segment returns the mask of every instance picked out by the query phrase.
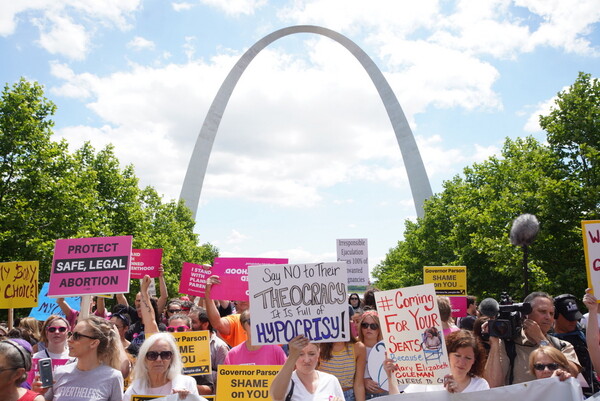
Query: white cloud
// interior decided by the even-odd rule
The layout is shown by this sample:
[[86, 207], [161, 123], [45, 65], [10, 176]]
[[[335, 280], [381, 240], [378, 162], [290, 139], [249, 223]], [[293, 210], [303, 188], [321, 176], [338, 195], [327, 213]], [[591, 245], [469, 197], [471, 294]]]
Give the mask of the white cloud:
[[127, 45], [127, 47], [134, 50], [138, 51], [143, 50], [152, 50], [156, 47], [155, 46], [154, 42], [151, 41], [146, 39], [139, 36], [135, 36]]
[[224, 12], [228, 15], [234, 16], [243, 15], [252, 15], [258, 9], [266, 5], [268, 0], [229, 0], [225, 1], [221, 0], [200, 0], [200, 2], [204, 4], [218, 9]]
[[228, 238], [227, 239], [227, 243], [230, 244], [237, 244], [245, 241], [251, 237], [247, 236], [234, 229], [232, 229], [230, 234]]
[[50, 0], [19, 0], [21, 1], [3, 2], [0, 8], [0, 36], [11, 36], [17, 28], [17, 23], [28, 19], [40, 32], [38, 42], [41, 47], [50, 53], [60, 55], [72, 60], [83, 60], [90, 49], [93, 35], [97, 29], [107, 27], [115, 27], [120, 30], [126, 30], [131, 27], [129, 20], [132, 14], [139, 9], [142, 0], [117, 0], [95, 1], [65, 0], [58, 1]]
[[553, 107], [556, 107], [556, 97], [553, 97], [545, 101], [541, 102], [531, 107], [535, 110], [532, 112], [530, 112], [530, 115], [525, 124], [523, 128], [525, 132], [535, 133], [542, 131], [542, 129], [539, 124], [539, 117], [542, 115], [548, 115]]
[[193, 4], [186, 2], [182, 2], [180, 3], [172, 3], [172, 6], [174, 10], [180, 12], [180, 11], [184, 11], [192, 9], [194, 6]]

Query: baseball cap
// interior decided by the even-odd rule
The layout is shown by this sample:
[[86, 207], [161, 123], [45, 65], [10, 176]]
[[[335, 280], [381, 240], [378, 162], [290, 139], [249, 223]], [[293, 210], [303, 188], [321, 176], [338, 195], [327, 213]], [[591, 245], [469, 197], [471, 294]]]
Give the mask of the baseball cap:
[[581, 319], [582, 315], [578, 308], [575, 296], [568, 294], [563, 294], [558, 296], [554, 298], [555, 308], [557, 313], [563, 315], [567, 320], [572, 321], [577, 321]]

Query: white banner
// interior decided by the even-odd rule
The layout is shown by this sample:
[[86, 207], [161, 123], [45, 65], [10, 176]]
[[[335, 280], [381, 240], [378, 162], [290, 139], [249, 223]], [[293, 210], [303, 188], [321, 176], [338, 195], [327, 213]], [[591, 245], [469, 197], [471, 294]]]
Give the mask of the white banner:
[[301, 334], [307, 337], [313, 342], [325, 342], [348, 341], [350, 336], [346, 265], [342, 262], [334, 263], [298, 264], [254, 266], [248, 270], [251, 319], [252, 345], [275, 344], [286, 344], [294, 337]]
[[369, 283], [368, 245], [368, 241], [365, 237], [364, 239], [336, 239], [337, 251], [337, 261], [342, 261], [347, 263], [348, 281], [348, 286], [353, 287], [350, 292], [357, 290], [364, 291]]
[[516, 384], [477, 392], [452, 394], [446, 391], [441, 391], [422, 393], [416, 393], [393, 395], [377, 398], [380, 401], [483, 401], [499, 401], [516, 400], [531, 401], [535, 400], [552, 401], [581, 401], [583, 397], [580, 386], [574, 378], [561, 382], [556, 378], [547, 378], [524, 383]]

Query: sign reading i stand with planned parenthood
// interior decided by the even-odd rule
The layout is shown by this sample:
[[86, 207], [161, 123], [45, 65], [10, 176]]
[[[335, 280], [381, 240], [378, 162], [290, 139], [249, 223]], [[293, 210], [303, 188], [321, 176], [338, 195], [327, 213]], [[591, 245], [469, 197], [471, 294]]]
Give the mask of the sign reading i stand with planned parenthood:
[[352, 291], [364, 291], [369, 283], [368, 249], [368, 242], [366, 238], [362, 239], [336, 239], [337, 251], [337, 260], [347, 262], [348, 285]]
[[248, 270], [251, 318], [252, 343], [256, 345], [273, 344], [285, 344], [298, 335], [304, 335], [314, 342], [325, 342], [348, 341], [350, 337], [346, 265], [343, 261], [334, 263], [296, 264], [254, 266]]
[[61, 297], [66, 296], [123, 293], [129, 293], [130, 262], [132, 249], [132, 236], [111, 237], [67, 239], [56, 240], [50, 280], [49, 297]]

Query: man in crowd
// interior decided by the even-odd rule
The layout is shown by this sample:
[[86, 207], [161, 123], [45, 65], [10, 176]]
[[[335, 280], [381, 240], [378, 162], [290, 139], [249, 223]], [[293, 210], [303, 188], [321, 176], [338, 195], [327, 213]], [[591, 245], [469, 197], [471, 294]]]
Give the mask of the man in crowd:
[[561, 340], [567, 341], [572, 344], [576, 353], [582, 369], [581, 373], [586, 381], [587, 386], [581, 383], [584, 394], [587, 398], [600, 390], [600, 384], [593, 369], [591, 359], [588, 350], [585, 335], [578, 323], [582, 316], [577, 305], [576, 297], [570, 294], [563, 294], [554, 298], [555, 314], [555, 319], [554, 332], [551, 334]]
[[491, 387], [497, 387], [510, 384], [520, 383], [537, 379], [529, 371], [529, 356], [533, 350], [541, 346], [553, 346], [561, 351], [569, 362], [569, 371], [575, 377], [581, 369], [577, 356], [572, 345], [566, 341], [557, 339], [548, 335], [549, 330], [553, 327], [555, 310], [553, 298], [543, 292], [533, 292], [526, 297], [524, 301], [530, 303], [532, 310], [523, 322], [523, 327], [520, 334], [514, 339], [500, 339], [496, 337], [490, 337], [490, 351], [485, 369], [485, 378]]
[[193, 307], [189, 313], [192, 324], [192, 329], [196, 331], [201, 330], [208, 330], [210, 333], [210, 350], [213, 382], [216, 388], [217, 372], [218, 366], [223, 364], [229, 349], [228, 345], [220, 338], [215, 334], [214, 330], [210, 324], [205, 308]]
[[214, 275], [207, 279], [205, 290], [205, 305], [207, 314], [211, 325], [217, 332], [222, 339], [231, 347], [233, 347], [247, 340], [246, 332], [243, 328], [240, 322], [240, 314], [249, 308], [249, 301], [238, 301], [234, 302], [237, 313], [221, 317], [217, 308], [211, 297], [211, 290], [213, 285], [220, 285], [220, 280], [218, 276]]

